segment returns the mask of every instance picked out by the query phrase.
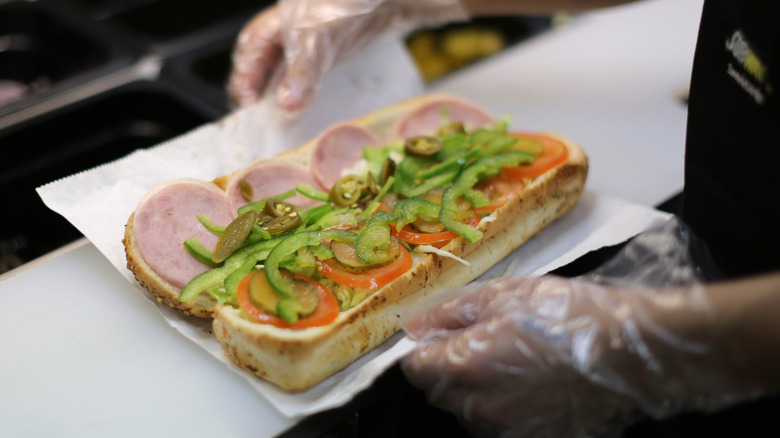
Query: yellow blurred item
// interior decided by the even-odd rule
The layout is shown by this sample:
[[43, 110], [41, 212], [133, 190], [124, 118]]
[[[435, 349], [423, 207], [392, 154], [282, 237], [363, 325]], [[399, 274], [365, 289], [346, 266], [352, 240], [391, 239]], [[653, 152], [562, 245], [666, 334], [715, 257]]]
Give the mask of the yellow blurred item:
[[429, 82], [437, 79], [461, 67], [491, 55], [505, 48], [506, 44], [504, 36], [498, 30], [477, 26], [466, 26], [437, 32], [432, 30], [422, 31], [410, 37], [407, 42], [407, 46], [424, 79]]

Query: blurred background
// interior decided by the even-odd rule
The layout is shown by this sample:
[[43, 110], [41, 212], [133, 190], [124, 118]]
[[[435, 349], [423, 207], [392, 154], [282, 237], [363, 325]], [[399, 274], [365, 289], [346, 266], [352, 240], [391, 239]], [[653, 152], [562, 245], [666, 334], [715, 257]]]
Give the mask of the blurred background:
[[[147, 148], [218, 119], [230, 112], [225, 91], [233, 43], [244, 22], [272, 1], [263, 0], [0, 0], [0, 158], [0, 199], [6, 202], [0, 214], [0, 274], [82, 237], [78, 230], [45, 206], [35, 192], [36, 187], [127, 155], [138, 148]], [[284, 437], [467, 436], [454, 417], [429, 406], [420, 392], [408, 385], [397, 366], [381, 377], [374, 387], [343, 408], [310, 417]], [[564, 22], [567, 17], [484, 18], [465, 24], [422, 30], [407, 36], [406, 45], [424, 80], [432, 84]], [[626, 437], [687, 436], [776, 436], [777, 431], [756, 432], [777, 409], [777, 404], [745, 404], [717, 415], [691, 415], [662, 422], [645, 421], [627, 431]], [[599, 265], [619, 248], [605, 248], [555, 272], [565, 276], [578, 275]], [[679, 209], [677, 198], [658, 208], [673, 212]]]
[[[36, 187], [126, 155], [136, 149], [154, 145], [224, 116], [230, 111], [225, 91], [233, 42], [244, 23], [271, 1], [263, 0], [78, 0], [0, 1], [0, 150], [0, 198], [7, 203], [0, 224], [0, 274], [80, 238], [82, 234], [57, 214], [47, 209], [35, 192]], [[425, 82], [434, 82], [460, 69], [464, 69], [552, 26], [551, 20], [544, 17], [480, 19], [467, 24], [422, 30], [408, 36], [405, 43]]]

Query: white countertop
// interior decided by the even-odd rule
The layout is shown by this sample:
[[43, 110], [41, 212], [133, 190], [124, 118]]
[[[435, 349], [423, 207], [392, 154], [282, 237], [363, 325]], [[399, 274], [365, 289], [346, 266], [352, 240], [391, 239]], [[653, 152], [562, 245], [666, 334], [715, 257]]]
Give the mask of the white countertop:
[[482, 63], [437, 85], [438, 90], [451, 91], [475, 100], [489, 102], [490, 108], [498, 114], [510, 114], [515, 125], [531, 130], [556, 131], [576, 141], [587, 151], [591, 165], [587, 189], [650, 206], [656, 206], [682, 189], [684, 149], [687, 109], [679, 99], [688, 89], [702, 0], [646, 0], [580, 17], [557, 31], [545, 34]]
[[[115, 436], [263, 437], [276, 435], [294, 425], [294, 421], [280, 415], [238, 376], [193, 343], [186, 341], [160, 317], [159, 311], [127, 282], [89, 242], [81, 241], [0, 277], [0, 306], [5, 310], [0, 322], [0, 428], [3, 436]], [[555, 130], [577, 141], [587, 150], [591, 161], [588, 191], [615, 196], [647, 206], [656, 205], [682, 189], [686, 108], [677, 99], [687, 87], [702, 0], [648, 0], [577, 18], [574, 22], [519, 46], [437, 84], [435, 90], [456, 93], [485, 103], [497, 114], [513, 114], [516, 124], [535, 130]]]

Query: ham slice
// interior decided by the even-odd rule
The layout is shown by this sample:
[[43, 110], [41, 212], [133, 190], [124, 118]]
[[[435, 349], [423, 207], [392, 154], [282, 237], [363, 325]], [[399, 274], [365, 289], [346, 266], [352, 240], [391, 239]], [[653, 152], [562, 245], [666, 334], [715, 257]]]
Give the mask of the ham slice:
[[[227, 196], [231, 211], [235, 213], [239, 207], [249, 203], [242, 194], [241, 185], [242, 180], [251, 185], [252, 189], [252, 197], [251, 202], [277, 195], [293, 189], [301, 182], [309, 183], [319, 188], [320, 184], [306, 167], [280, 160], [266, 159], [257, 162], [245, 168], [234, 177], [226, 189]], [[302, 195], [297, 195], [285, 201], [303, 208], [309, 208], [320, 203]]]
[[333, 126], [320, 135], [314, 146], [311, 161], [311, 170], [314, 176], [327, 191], [342, 177], [342, 171], [354, 168], [363, 158], [362, 149], [367, 146], [381, 146], [385, 142], [374, 133], [362, 127], [351, 124], [344, 123]]
[[193, 179], [179, 179], [161, 185], [150, 191], [141, 201], [134, 215], [134, 233], [141, 253], [147, 264], [153, 267], [154, 271], [169, 283], [179, 288], [184, 287], [193, 277], [210, 268], [190, 254], [183, 246], [183, 242], [191, 237], [196, 236], [208, 249], [213, 250], [218, 237], [206, 229], [195, 216], [206, 215], [217, 225], [228, 225], [233, 219], [225, 193], [213, 184]]
[[484, 109], [473, 104], [454, 98], [444, 97], [424, 104], [415, 109], [401, 119], [396, 126], [393, 138], [400, 139], [424, 135], [434, 135], [441, 126], [444, 119], [453, 122], [462, 122], [468, 130], [480, 129], [494, 122], [495, 118]]

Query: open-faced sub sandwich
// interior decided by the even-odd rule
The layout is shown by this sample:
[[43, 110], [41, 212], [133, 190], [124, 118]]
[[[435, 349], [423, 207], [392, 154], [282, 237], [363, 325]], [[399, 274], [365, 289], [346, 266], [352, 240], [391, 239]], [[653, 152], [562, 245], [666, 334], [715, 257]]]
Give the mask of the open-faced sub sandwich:
[[578, 146], [557, 134], [512, 133], [506, 120], [496, 119], [479, 106], [450, 95], [424, 95], [349, 122], [337, 124], [303, 146], [273, 158], [260, 160], [212, 182], [187, 179], [165, 182], [149, 191], [128, 220], [124, 240], [129, 268], [141, 284], [161, 302], [190, 315], [213, 319], [213, 331], [231, 361], [284, 389], [292, 391], [305, 390], [343, 368], [399, 330], [402, 315], [419, 297], [437, 290], [460, 286], [473, 280], [575, 205], [583, 190], [588, 168], [586, 156]]

